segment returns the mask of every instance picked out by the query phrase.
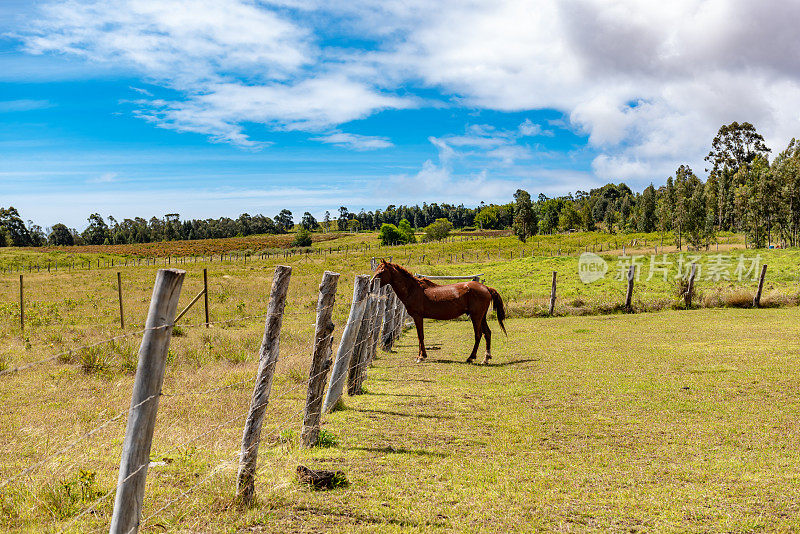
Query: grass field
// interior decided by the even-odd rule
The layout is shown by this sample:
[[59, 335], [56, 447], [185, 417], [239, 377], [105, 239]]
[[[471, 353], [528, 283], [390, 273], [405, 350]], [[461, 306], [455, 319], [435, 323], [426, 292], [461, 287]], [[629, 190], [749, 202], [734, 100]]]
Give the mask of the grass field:
[[[396, 353], [384, 355], [368, 373], [365, 395], [346, 400], [346, 409], [324, 418], [328, 446], [309, 452], [296, 447], [309, 364], [317, 286], [325, 269], [342, 272], [334, 315], [337, 339], [347, 317], [354, 274], [368, 272], [369, 258], [378, 251], [280, 258], [293, 267], [275, 386], [265, 425], [256, 506], [241, 513], [231, 506], [239, 441], [252, 386], [274, 260], [177, 265], [188, 270], [179, 308], [202, 288], [202, 267], [209, 268], [212, 328], [203, 328], [201, 307], [190, 310], [173, 338], [148, 479], [144, 532], [491, 531], [774, 531], [798, 529], [798, 496], [798, 345], [792, 329], [800, 314], [799, 308], [677, 310], [676, 281], [642, 277], [636, 287], [635, 310], [664, 309], [659, 313], [576, 316], [571, 314], [617, 311], [626, 284], [611, 277], [586, 285], [577, 278], [578, 256], [542, 254], [529, 243], [525, 257], [512, 237], [384, 249], [415, 271], [430, 274], [484, 274], [487, 284], [499, 288], [511, 313], [507, 340], [491, 318], [495, 358], [491, 367], [463, 365], [472, 337], [465, 321], [428, 324], [429, 363], [415, 366], [416, 338], [405, 333]], [[1, 377], [0, 482], [35, 467], [0, 490], [0, 528], [10, 531], [90, 532], [108, 525], [112, 495], [85, 511], [114, 488], [141, 326], [148, 304], [156, 266], [122, 268], [126, 330], [119, 329], [115, 269], [26, 274], [26, 331], [19, 334], [16, 274], [0, 275], [0, 370], [61, 354], [57, 359]], [[769, 305], [795, 304], [798, 293], [798, 250], [760, 250], [762, 263], [769, 263], [765, 301]], [[726, 307], [752, 301], [753, 280], [698, 280], [701, 304]], [[329, 492], [312, 492], [298, 485], [293, 471], [299, 463], [345, 470], [351, 485]], [[548, 295], [551, 270], [559, 271], [559, 318], [537, 318]], [[721, 245], [721, 254], [752, 257], [758, 252], [739, 250], [735, 242]], [[611, 274], [622, 251], [603, 249]], [[84, 440], [80, 436], [120, 413], [124, 414]], [[568, 237], [588, 248], [592, 236]], [[714, 249], [696, 259], [701, 263], [714, 261]], [[341, 238], [353, 244], [366, 242], [363, 235]], [[73, 443], [77, 445], [51, 460], [43, 461]], [[122, 339], [81, 349], [120, 334]]]
[[[250, 387], [229, 390], [212, 398], [163, 398], [146, 498], [145, 517], [202, 480], [190, 494], [147, 520], [144, 532], [193, 532], [612, 531], [661, 531], [722, 532], [783, 531], [800, 529], [800, 438], [796, 392], [800, 380], [799, 345], [792, 327], [800, 317], [800, 310], [702, 310], [649, 314], [509, 320], [509, 338], [497, 337], [494, 366], [464, 365], [470, 333], [463, 322], [432, 324], [429, 329], [430, 361], [420, 365], [410, 363], [416, 352], [413, 337], [406, 333], [394, 354], [383, 355], [369, 372], [365, 395], [347, 399], [346, 408], [325, 418], [324, 428], [332, 445], [305, 452], [296, 446], [304, 389], [279, 380], [265, 429], [268, 444], [261, 454], [257, 505], [241, 513], [231, 506], [241, 425], [232, 425], [187, 447], [173, 446], [246, 406]], [[68, 368], [12, 378], [17, 387], [36, 379], [47, 394], [46, 405], [8, 408], [28, 399], [4, 399], [3, 449], [20, 465], [30, 463], [49, 437], [80, 432], [104, 415], [123, 408], [129, 380], [71, 375]], [[71, 509], [64, 486], [93, 495], [112, 489], [123, 426], [122, 421], [94, 439], [67, 462], [49, 466], [42, 486], [29, 482], [3, 494], [4, 528], [35, 532], [63, 526], [82, 508], [79, 496]], [[212, 364], [193, 372], [172, 370], [164, 389], [168, 394], [188, 382], [198, 388], [212, 387], [254, 372], [253, 361], [223, 372]], [[312, 492], [296, 483], [293, 470], [298, 464], [344, 470], [350, 485], [328, 492]], [[71, 527], [83, 533], [108, 522], [110, 504]], [[98, 474], [82, 487], [81, 471]]]

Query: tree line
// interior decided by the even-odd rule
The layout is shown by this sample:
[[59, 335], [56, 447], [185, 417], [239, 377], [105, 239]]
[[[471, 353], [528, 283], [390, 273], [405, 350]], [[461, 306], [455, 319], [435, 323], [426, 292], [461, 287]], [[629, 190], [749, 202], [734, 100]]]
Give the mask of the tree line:
[[[797, 247], [800, 228], [800, 143], [793, 138], [786, 148], [770, 161], [770, 150], [752, 124], [734, 122], [720, 128], [705, 159], [709, 166], [707, 179], [704, 183], [688, 165], [680, 165], [664, 185], [657, 188], [652, 184], [639, 193], [635, 193], [626, 185], [609, 183], [599, 188], [550, 199], [541, 193], [534, 202], [528, 192], [518, 189], [511, 205], [492, 208], [499, 212], [512, 210], [514, 232], [523, 240], [537, 233], [549, 234], [554, 232], [576, 230], [616, 232], [673, 232], [679, 248], [684, 242], [696, 247], [707, 246], [719, 231], [744, 232], [749, 246], [758, 248], [778, 243]], [[483, 215], [482, 211], [475, 220], [478, 224]]]
[[[425, 204], [421, 206], [389, 206], [384, 210], [350, 212], [347, 207], [341, 206], [335, 219], [328, 210], [322, 221], [318, 221], [310, 212], [305, 212], [297, 225], [291, 210], [283, 209], [273, 218], [262, 215], [241, 214], [237, 219], [226, 218], [181, 220], [179, 214], [173, 213], [147, 219], [139, 217], [119, 220], [112, 216], [105, 218], [98, 213], [90, 214], [83, 232], [59, 222], [46, 230], [30, 221], [25, 223], [15, 207], [0, 208], [0, 246], [55, 246], [147, 243], [174, 240], [240, 237], [259, 234], [285, 234], [298, 227], [298, 231], [311, 232], [378, 230], [385, 224], [400, 226], [402, 221], [414, 221], [414, 228], [421, 228], [441, 218], [460, 228], [468, 227], [474, 223], [476, 215], [483, 207], [469, 208], [447, 204]], [[297, 241], [303, 245], [309, 238], [304, 233], [303, 238]]]
[[[752, 124], [733, 122], [720, 128], [705, 159], [709, 164], [707, 181], [702, 181], [688, 165], [681, 165], [658, 189], [651, 184], [641, 192], [635, 192], [624, 183], [610, 183], [598, 188], [552, 198], [540, 193], [534, 200], [526, 190], [518, 189], [510, 203], [483, 205], [471, 208], [460, 205], [425, 203], [421, 206], [390, 205], [383, 210], [351, 212], [345, 205], [334, 216], [328, 210], [320, 222], [309, 212], [304, 213], [297, 225], [303, 230], [303, 243], [308, 242], [307, 232], [380, 230], [384, 242], [410, 242], [414, 237], [414, 229], [425, 229], [426, 239], [441, 239], [451, 228], [512, 229], [522, 241], [533, 235], [580, 230], [614, 232], [673, 232], [678, 245], [708, 246], [718, 231], [745, 232], [750, 246], [761, 247], [777, 242], [797, 247], [800, 230], [800, 142], [793, 139], [786, 148], [770, 161], [770, 150]], [[30, 221], [25, 224], [16, 208], [0, 208], [0, 246], [26, 246], [92, 244], [120, 244], [288, 233], [296, 226], [291, 211], [283, 209], [273, 218], [262, 215], [241, 214], [237, 219], [226, 218], [182, 221], [177, 213], [156, 217], [118, 220], [95, 213], [89, 216], [87, 227], [81, 232], [60, 223], [46, 230]]]

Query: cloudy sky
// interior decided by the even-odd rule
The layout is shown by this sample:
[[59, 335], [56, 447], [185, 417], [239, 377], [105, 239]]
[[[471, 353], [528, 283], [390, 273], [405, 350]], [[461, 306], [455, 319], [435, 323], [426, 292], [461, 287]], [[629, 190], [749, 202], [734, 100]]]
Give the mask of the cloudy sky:
[[753, 122], [776, 153], [800, 132], [800, 3], [781, 0], [676, 0], [658, 3], [635, 0], [422, 1], [210, 0], [1, 0], [0, 5], [0, 206], [15, 205], [25, 217], [45, 226], [61, 221], [81, 229], [92, 211], [121, 218], [179, 212], [183, 218], [235, 216], [243, 212], [273, 215], [282, 208], [319, 215], [344, 204], [354, 211], [404, 203], [441, 202], [461, 203], [508, 202], [516, 188], [553, 195], [589, 189], [608, 181], [624, 181], [636, 189], [662, 182], [684, 162], [705, 178], [703, 158], [718, 127], [735, 120]]

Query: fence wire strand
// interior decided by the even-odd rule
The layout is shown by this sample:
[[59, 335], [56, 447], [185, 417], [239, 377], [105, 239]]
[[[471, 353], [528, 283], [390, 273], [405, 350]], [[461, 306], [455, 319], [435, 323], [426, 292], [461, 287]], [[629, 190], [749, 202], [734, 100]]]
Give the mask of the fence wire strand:
[[[254, 382], [254, 376], [230, 384], [197, 390], [153, 395], [82, 434], [64, 447], [0, 482], [0, 489], [14, 481], [31, 473], [56, 458], [65, 455], [83, 442], [145, 403], [162, 396], [168, 399], [191, 396], [206, 396]], [[362, 318], [358, 329], [368, 328], [360, 342], [353, 345], [343, 357], [351, 358], [365, 350], [369, 353], [357, 362], [356, 373], [360, 373], [363, 381], [366, 368], [370, 365], [381, 339], [380, 332], [386, 325], [384, 319], [399, 314], [402, 318], [404, 310], [386, 308], [382, 317], [378, 316], [378, 301], [389, 299], [389, 295], [371, 291], [366, 295], [367, 304], [372, 306], [370, 319]], [[168, 455], [188, 446], [247, 416], [252, 411], [264, 408], [270, 402], [275, 403], [282, 399], [287, 401], [294, 392], [310, 385], [313, 380], [332, 371], [329, 365], [324, 370], [266, 400], [262, 405], [253, 406], [194, 436], [177, 444], [161, 454]], [[52, 361], [71, 353], [145, 333], [149, 330], [172, 328], [176, 324], [167, 324], [126, 333], [80, 347], [61, 352], [50, 357], [25, 364], [0, 372], [0, 376], [17, 372]], [[184, 498], [216, 475], [227, 463], [223, 462], [211, 469], [210, 473], [195, 484], [166, 503], [142, 520], [142, 525], [176, 502]], [[73, 518], [60, 532], [65, 532], [88, 514], [92, 513], [116, 491], [116, 487], [93, 501], [91, 505]], [[271, 313], [260, 314], [192, 324], [182, 324], [180, 328], [197, 328], [209, 325], [218, 325], [255, 319], [269, 318]], [[300, 415], [308, 409], [303, 402], [301, 408], [293, 412], [285, 419], [276, 423], [273, 431], [263, 435], [262, 439], [281, 432]], [[316, 309], [317, 313], [336, 307], [350, 306], [348, 302], [334, 303], [324, 308]], [[127, 481], [149, 465], [148, 461], [128, 475], [122, 482]], [[309, 313], [304, 310], [297, 310], [287, 315], [293, 316]], [[261, 474], [268, 466], [264, 465], [256, 470], [255, 475]], [[307, 347], [312, 353], [318, 345], [313, 342]], [[325, 343], [332, 334], [321, 339], [316, 343]], [[242, 456], [242, 450], [232, 457]], [[253, 446], [259, 446], [257, 441]]]

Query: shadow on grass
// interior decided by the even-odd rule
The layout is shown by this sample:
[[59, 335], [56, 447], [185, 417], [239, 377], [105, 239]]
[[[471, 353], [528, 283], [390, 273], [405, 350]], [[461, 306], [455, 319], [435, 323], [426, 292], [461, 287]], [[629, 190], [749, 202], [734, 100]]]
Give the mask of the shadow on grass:
[[[414, 343], [412, 344], [394, 344], [392, 348], [405, 348], [414, 349], [419, 347], [418, 343]], [[425, 345], [426, 350], [442, 350], [442, 343], [433, 343], [435, 344]], [[391, 352], [396, 352], [395, 350]]]
[[532, 359], [527, 359], [513, 360], [501, 363], [491, 363], [487, 366], [494, 367], [504, 367], [514, 365], [541, 361], [541, 358], [530, 358]]
[[434, 363], [455, 364], [470, 365], [474, 365], [474, 362], [467, 362], [465, 357], [461, 359], [431, 359], [425, 360], [429, 363]]
[[396, 416], [428, 419], [451, 420], [455, 418], [453, 416], [410, 413], [406, 413], [393, 411], [372, 409], [352, 409], [352, 411], [363, 413], [371, 413]]
[[416, 456], [422, 456], [442, 458], [448, 457], [449, 454], [421, 449], [413, 449], [397, 448], [389, 446], [383, 447], [353, 447], [348, 449], [350, 450], [361, 451], [379, 453], [404, 454]]
[[412, 397], [427, 398], [431, 398], [436, 396], [434, 395], [427, 394], [425, 395], [419, 394], [399, 393], [395, 393], [373, 392], [366, 392], [367, 395], [390, 396]]
[[354, 524], [362, 523], [376, 525], [393, 525], [401, 527], [412, 527], [419, 528], [421, 524], [411, 520], [387, 518], [380, 518], [350, 510], [345, 511], [304, 505], [293, 506], [295, 512], [300, 514], [301, 518], [303, 513], [311, 514], [321, 516], [326, 518], [333, 517], [338, 517], [345, 520], [349, 523]]
[[[368, 380], [378, 382], [401, 382], [405, 383], [410, 382], [432, 383], [436, 382], [434, 380], [426, 379], [417, 379], [409, 378], [397, 379], [374, 377], [370, 377]], [[373, 394], [372, 392], [368, 394]]]

